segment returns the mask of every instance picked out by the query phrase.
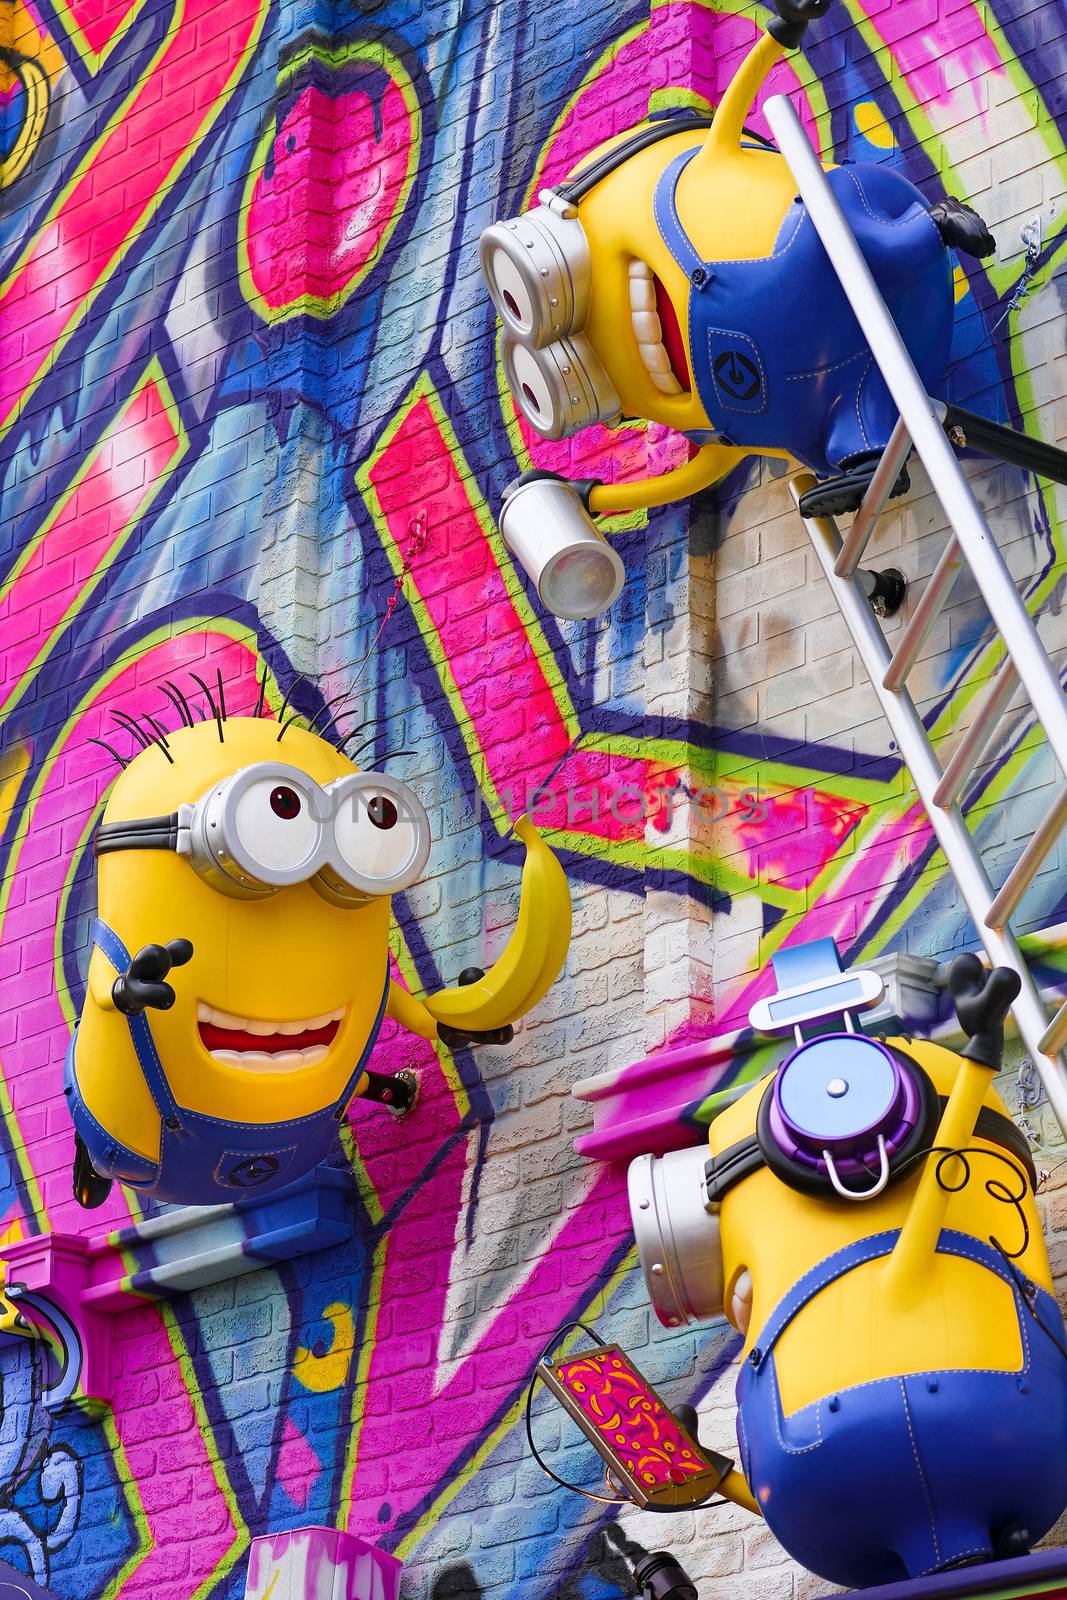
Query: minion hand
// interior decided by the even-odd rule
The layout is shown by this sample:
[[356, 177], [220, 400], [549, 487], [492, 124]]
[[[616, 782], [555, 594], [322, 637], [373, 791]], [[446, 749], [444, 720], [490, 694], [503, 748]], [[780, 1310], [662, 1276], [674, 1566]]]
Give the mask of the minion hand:
[[825, 14], [832, 0], [774, 0], [775, 9], [779, 15], [767, 24], [766, 32], [786, 49], [794, 49], [799, 46], [810, 21]]
[[[482, 1031], [461, 1030], [444, 1023], [438, 1023], [437, 1028], [438, 1037], [452, 1050], [485, 1044], [509, 1044], [514, 1036], [514, 1028], [509, 1024], [497, 1029]], [[465, 968], [459, 975], [458, 982], [462, 987], [477, 982], [485, 976], [484, 970], [477, 967]]]
[[193, 945], [186, 939], [176, 938], [163, 945], [154, 944], [143, 947], [132, 959], [126, 972], [117, 977], [112, 987], [112, 998], [117, 1010], [128, 1016], [139, 1015], [148, 1007], [165, 1010], [174, 1005], [175, 991], [164, 980], [172, 967], [185, 965], [193, 955]]
[[1011, 1005], [1020, 991], [1021, 981], [1015, 970], [1005, 967], [995, 967], [987, 975], [978, 957], [971, 952], [955, 957], [950, 967], [948, 980], [960, 1026], [968, 1036], [968, 1042], [961, 1055], [996, 1072], [1002, 1066], [1004, 1041], [1004, 1023]]

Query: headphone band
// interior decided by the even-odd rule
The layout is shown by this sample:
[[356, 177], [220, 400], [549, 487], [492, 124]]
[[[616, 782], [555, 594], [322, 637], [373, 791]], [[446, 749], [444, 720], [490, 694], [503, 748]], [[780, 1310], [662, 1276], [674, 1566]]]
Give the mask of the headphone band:
[[[683, 111], [678, 111], [650, 117], [648, 125], [641, 127], [619, 144], [603, 154], [573, 178], [555, 188], [553, 192], [565, 203], [577, 205], [599, 183], [635, 155], [668, 137], [681, 133], [710, 129], [713, 119], [712, 115]], [[769, 140], [746, 127], [745, 136], [767, 149], [775, 149]]]
[[[718, 1204], [729, 1190], [745, 1178], [768, 1164], [757, 1134], [752, 1134], [709, 1159], [706, 1165], [706, 1182], [708, 1203]], [[975, 1136], [997, 1146], [1016, 1159], [1025, 1170], [1031, 1189], [1036, 1192], [1037, 1174], [1032, 1152], [1024, 1135], [1011, 1119], [992, 1107], [982, 1106], [974, 1130]], [[947, 1104], [947, 1096], [938, 1095], [942, 1115]]]

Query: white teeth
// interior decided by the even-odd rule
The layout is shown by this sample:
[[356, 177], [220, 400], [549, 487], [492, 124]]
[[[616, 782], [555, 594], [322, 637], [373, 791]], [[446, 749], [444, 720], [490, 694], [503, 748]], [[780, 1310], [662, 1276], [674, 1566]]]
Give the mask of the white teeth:
[[662, 340], [662, 323], [657, 311], [656, 291], [651, 268], [644, 262], [633, 260], [629, 263], [629, 286], [632, 326], [643, 365], [654, 387], [666, 396], [683, 393], [682, 386], [672, 371], [670, 359]]
[[333, 1022], [340, 1022], [344, 1016], [345, 1007], [307, 1019], [292, 1021], [265, 1021], [243, 1017], [223, 1012], [201, 1002], [198, 1006], [198, 1020], [231, 1031], [245, 1032], [255, 1036], [294, 1035], [324, 1027]]
[[654, 285], [650, 277], [646, 278], [639, 278], [631, 277], [629, 282], [630, 300], [631, 307], [633, 312], [654, 312], [656, 308], [656, 297]]
[[668, 355], [662, 343], [651, 343], [638, 341], [644, 367], [650, 373], [670, 374], [670, 364]]
[[316, 1045], [303, 1050], [269, 1054], [258, 1052], [245, 1052], [223, 1049], [211, 1052], [212, 1057], [221, 1062], [238, 1067], [247, 1072], [262, 1073], [276, 1073], [297, 1071], [315, 1066], [325, 1059], [329, 1049], [323, 1045]]

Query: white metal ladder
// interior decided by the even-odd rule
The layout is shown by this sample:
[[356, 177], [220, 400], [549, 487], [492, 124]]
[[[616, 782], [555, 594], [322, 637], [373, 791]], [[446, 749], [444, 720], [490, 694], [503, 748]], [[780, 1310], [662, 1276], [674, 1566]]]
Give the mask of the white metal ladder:
[[[945, 407], [928, 395], [791, 101], [778, 95], [764, 104], [767, 121], [893, 398], [900, 418], [844, 542], [830, 516], [804, 516], [807, 532], [991, 964], [1013, 967], [1023, 983], [1012, 1013], [1060, 1125], [1067, 1133], [1067, 1075], [1060, 1052], [1067, 1041], [1067, 1001], [1049, 1024], [1045, 1007], [1008, 923], [1067, 820], [1067, 697], [944, 430]], [[994, 889], [957, 802], [968, 776], [986, 748], [1014, 690], [1021, 683], [1064, 777], [1063, 790], [998, 892]], [[908, 675], [960, 569], [968, 564], [1008, 655], [983, 693], [971, 723], [943, 770], [906, 684]], [[912, 447], [922, 461], [952, 529], [949, 543], [892, 653], [858, 577], [858, 564]], [[789, 485], [796, 503], [816, 481], [808, 474], [798, 474]]]

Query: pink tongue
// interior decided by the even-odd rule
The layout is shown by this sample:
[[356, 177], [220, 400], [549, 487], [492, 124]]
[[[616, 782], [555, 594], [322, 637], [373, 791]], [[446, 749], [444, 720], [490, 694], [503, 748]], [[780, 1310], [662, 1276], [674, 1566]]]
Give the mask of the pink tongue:
[[255, 1035], [242, 1030], [229, 1030], [207, 1022], [198, 1023], [201, 1041], [210, 1052], [221, 1050], [275, 1054], [305, 1049], [318, 1045], [328, 1046], [334, 1040], [339, 1024], [333, 1021], [320, 1028], [306, 1030], [298, 1034], [285, 1034]]

